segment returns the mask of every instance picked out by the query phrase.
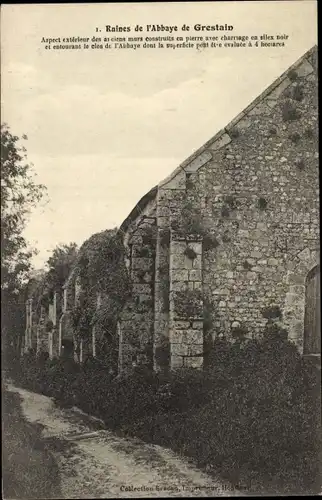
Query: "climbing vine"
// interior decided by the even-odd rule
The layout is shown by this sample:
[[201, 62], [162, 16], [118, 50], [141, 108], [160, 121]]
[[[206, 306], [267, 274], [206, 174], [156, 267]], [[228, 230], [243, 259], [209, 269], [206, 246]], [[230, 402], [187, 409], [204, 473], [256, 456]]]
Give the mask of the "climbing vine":
[[[177, 218], [171, 221], [171, 226], [172, 230], [183, 236], [190, 235], [194, 235], [198, 237], [203, 239], [203, 250], [206, 251], [215, 249], [219, 246], [219, 242], [215, 235], [207, 230], [204, 226], [202, 215], [201, 211], [199, 207], [195, 207], [191, 201], [186, 201], [183, 206], [180, 217]], [[195, 258], [191, 253], [191, 258]]]
[[[124, 261], [124, 249], [121, 236], [114, 230], [108, 230], [94, 235], [86, 241], [80, 249], [77, 264], [77, 275], [79, 279], [80, 291], [76, 304], [72, 312], [72, 321], [76, 336], [86, 340], [90, 337], [94, 324], [98, 333], [103, 335], [108, 340], [112, 341], [116, 334], [117, 320], [130, 291], [130, 285], [128, 273]], [[102, 297], [99, 304], [98, 296]]]
[[203, 296], [202, 291], [197, 289], [198, 290], [191, 290], [179, 291], [175, 293], [174, 298], [175, 312], [178, 317], [187, 318], [195, 318], [203, 316]]

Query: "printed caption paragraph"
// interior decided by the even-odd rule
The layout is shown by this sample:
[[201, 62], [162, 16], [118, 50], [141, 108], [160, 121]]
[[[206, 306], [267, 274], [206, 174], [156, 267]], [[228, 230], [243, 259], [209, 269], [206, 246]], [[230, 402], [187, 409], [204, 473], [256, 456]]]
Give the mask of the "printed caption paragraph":
[[114, 50], [151, 50], [155, 49], [178, 50], [196, 50], [252, 48], [282, 48], [286, 46], [289, 40], [289, 35], [282, 33], [272, 33], [246, 34], [238, 35], [232, 34], [234, 27], [226, 24], [222, 25], [206, 26], [197, 24], [192, 27], [184, 24], [180, 29], [176, 26], [154, 25], [141, 26], [137, 25], [133, 29], [129, 26], [124, 27], [107, 25], [101, 28], [96, 27], [94, 36], [60, 36], [42, 37], [41, 46], [44, 50], [65, 51], [81, 50], [85, 51]]

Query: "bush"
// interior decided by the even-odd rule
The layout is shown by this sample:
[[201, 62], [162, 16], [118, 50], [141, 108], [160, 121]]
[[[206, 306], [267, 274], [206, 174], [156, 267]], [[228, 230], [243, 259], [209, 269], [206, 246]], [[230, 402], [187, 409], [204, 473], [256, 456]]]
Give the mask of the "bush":
[[298, 120], [301, 116], [300, 112], [298, 111], [292, 102], [288, 101], [286, 102], [285, 102], [282, 108], [282, 117], [284, 122], [293, 121]]
[[[129, 376], [116, 377], [92, 358], [81, 368], [72, 363], [60, 360], [46, 361], [42, 367], [32, 366], [23, 360], [21, 367], [24, 383], [32, 387], [37, 387], [49, 395], [54, 395], [60, 404], [76, 404], [84, 410], [101, 418], [109, 428], [169, 447], [192, 458], [201, 466], [205, 466], [232, 483], [259, 490], [282, 492], [317, 492], [320, 466], [319, 451], [321, 447], [320, 384], [319, 370], [299, 354], [294, 344], [287, 340], [286, 331], [276, 323], [269, 321], [262, 339], [243, 340], [232, 343], [224, 338], [216, 338], [205, 370], [182, 369], [168, 374], [158, 374], [141, 367]], [[263, 313], [270, 318], [279, 318], [279, 310], [273, 307]]]

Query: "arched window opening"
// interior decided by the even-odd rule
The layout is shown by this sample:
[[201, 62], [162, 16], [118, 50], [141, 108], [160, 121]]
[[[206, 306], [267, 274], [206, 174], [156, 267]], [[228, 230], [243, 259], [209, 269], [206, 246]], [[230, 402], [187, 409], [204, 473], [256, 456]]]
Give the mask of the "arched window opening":
[[305, 304], [304, 340], [304, 354], [314, 354], [316, 355], [321, 353], [321, 323], [320, 300], [320, 265], [316, 266], [308, 273], [306, 281]]

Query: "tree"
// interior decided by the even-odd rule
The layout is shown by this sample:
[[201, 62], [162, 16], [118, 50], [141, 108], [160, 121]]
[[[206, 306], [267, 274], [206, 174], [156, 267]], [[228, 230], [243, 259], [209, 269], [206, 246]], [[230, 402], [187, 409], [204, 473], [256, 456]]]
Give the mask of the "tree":
[[39, 284], [38, 291], [37, 303], [47, 306], [53, 299], [54, 293], [57, 292], [61, 294], [63, 286], [70, 274], [76, 262], [78, 251], [77, 243], [71, 243], [59, 245], [54, 249], [52, 254], [47, 261], [46, 265], [47, 271], [44, 275], [43, 278]]
[[[42, 185], [36, 183], [32, 165], [28, 163], [25, 147], [18, 145], [19, 137], [12, 135], [8, 126], [4, 124], [1, 128], [1, 209], [2, 213], [1, 222], [1, 269], [2, 279], [1, 288], [18, 292], [22, 282], [30, 268], [30, 259], [32, 252], [28, 247], [27, 243], [22, 234], [26, 224], [28, 216], [31, 210], [41, 199], [46, 188]], [[23, 136], [24, 141], [28, 138]]]
[[72, 269], [76, 261], [78, 253], [78, 248], [76, 243], [67, 244], [59, 245], [54, 249], [52, 256], [48, 259], [47, 264], [49, 270], [47, 276], [48, 285], [52, 291], [60, 291], [65, 282], [69, 276]]
[[[13, 343], [17, 345], [17, 342], [12, 340], [12, 335], [16, 338], [19, 334], [17, 328], [21, 329], [23, 323], [24, 305], [24, 300], [23, 296], [26, 279], [31, 266], [30, 259], [33, 253], [23, 236], [23, 232], [31, 209], [36, 206], [43, 196], [45, 187], [36, 182], [32, 166], [28, 162], [25, 147], [19, 144], [19, 137], [13, 135], [7, 125], [3, 124], [1, 128], [1, 257], [1, 299], [3, 308], [1, 325], [2, 337], [2, 346]], [[21, 138], [26, 140], [27, 136]]]

